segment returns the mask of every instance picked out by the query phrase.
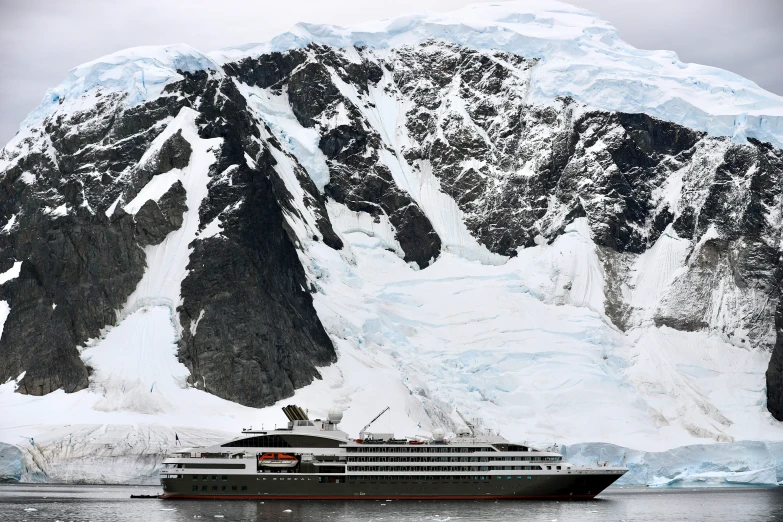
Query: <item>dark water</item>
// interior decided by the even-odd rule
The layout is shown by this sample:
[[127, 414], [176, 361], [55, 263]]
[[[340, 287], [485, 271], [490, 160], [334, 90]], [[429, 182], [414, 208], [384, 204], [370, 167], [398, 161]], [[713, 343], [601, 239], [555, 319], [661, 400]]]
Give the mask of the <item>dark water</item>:
[[159, 489], [152, 487], [71, 486], [34, 485], [0, 485], [0, 521], [59, 521], [63, 522], [108, 521], [174, 522], [199, 520], [203, 522], [258, 521], [274, 520], [331, 522], [336, 521], [426, 521], [435, 522], [460, 521], [544, 521], [548, 522], [589, 521], [653, 521], [658, 522], [681, 521], [783, 521], [783, 488], [682, 489], [666, 490], [639, 488], [613, 488], [591, 501], [392, 501], [189, 501], [130, 499], [130, 494], [157, 494]]

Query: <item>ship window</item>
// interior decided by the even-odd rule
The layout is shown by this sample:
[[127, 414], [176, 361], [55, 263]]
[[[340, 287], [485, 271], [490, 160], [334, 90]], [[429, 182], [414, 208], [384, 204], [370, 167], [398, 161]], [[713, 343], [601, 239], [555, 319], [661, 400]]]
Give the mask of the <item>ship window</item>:
[[226, 487], [225, 485], [221, 487], [222, 492], [223, 491], [227, 491], [227, 485]]
[[217, 480], [217, 475], [213, 475], [212, 478], [212, 480]]
[[189, 464], [184, 464], [184, 468], [205, 470], [208, 469], [245, 469], [247, 465], [243, 464], [233, 464], [223, 463], [217, 464], [187, 463]]
[[247, 486], [242, 486], [241, 489], [243, 491], [247, 491]]
[[527, 476], [527, 479], [530, 480], [532, 479], [532, 476]]
[[198, 480], [198, 475], [192, 475], [192, 480]]
[[229, 442], [222, 445], [221, 447], [292, 447], [289, 443], [279, 435], [265, 435], [263, 436], [258, 436], [250, 437]]
[[222, 475], [222, 480], [225, 481], [227, 481], [228, 477], [224, 475], [223, 477]]
[[192, 491], [198, 491], [198, 489], [199, 489], [197, 485], [193, 485], [195, 486], [192, 486]]
[[237, 486], [232, 486], [232, 491], [237, 491]]
[[202, 480], [206, 481], [208, 478], [208, 476], [206, 475], [202, 475]]
[[208, 490], [208, 486], [204, 485], [203, 487], [202, 485], [202, 491], [206, 491]]
[[551, 465], [550, 465], [546, 466], [546, 468], [547, 470], [551, 470], [552, 469]]
[[558, 470], [561, 470], [561, 466], [556, 466], [557, 471]]
[[522, 479], [522, 476], [517, 476], [517, 479], [520, 480]]
[[212, 486], [212, 491], [217, 491], [217, 486], [215, 485], [216, 486]]

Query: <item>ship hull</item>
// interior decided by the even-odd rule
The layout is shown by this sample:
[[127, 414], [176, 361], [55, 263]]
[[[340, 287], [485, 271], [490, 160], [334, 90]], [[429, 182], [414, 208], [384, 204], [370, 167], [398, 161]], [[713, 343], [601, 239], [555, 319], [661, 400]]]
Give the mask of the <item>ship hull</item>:
[[295, 476], [267, 477], [248, 475], [230, 475], [225, 479], [192, 480], [190, 476], [162, 479], [165, 499], [286, 499], [361, 500], [392, 499], [396, 500], [449, 499], [591, 499], [617, 480], [622, 474], [604, 473], [590, 474], [515, 475], [473, 480], [474, 476], [462, 477], [458, 480], [445, 479], [425, 480], [361, 480], [357, 477], [339, 478], [337, 482], [320, 482], [318, 476]]

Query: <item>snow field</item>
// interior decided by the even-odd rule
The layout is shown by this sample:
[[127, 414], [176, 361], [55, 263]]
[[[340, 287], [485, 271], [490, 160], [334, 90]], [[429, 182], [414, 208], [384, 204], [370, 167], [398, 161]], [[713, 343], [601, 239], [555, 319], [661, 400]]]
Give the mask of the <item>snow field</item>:
[[673, 227], [669, 225], [652, 247], [638, 256], [631, 269], [630, 285], [625, 297], [631, 305], [640, 309], [645, 313], [649, 315], [655, 312], [656, 306], [678, 273], [685, 265], [687, 257], [692, 250], [692, 246], [690, 241], [679, 238]]
[[[446, 253], [424, 272], [411, 271], [396, 255], [385, 250], [381, 239], [357, 230], [348, 221], [332, 220], [351, 251], [338, 253], [314, 243], [307, 251], [312, 258], [308, 268], [320, 290], [315, 302], [319, 316], [338, 348], [338, 363], [324, 371], [324, 379], [296, 392], [293, 400], [301, 404], [313, 398], [326, 409], [329, 397], [347, 409], [344, 424], [353, 429], [356, 396], [392, 397], [401, 384], [407, 389], [406, 417], [394, 422], [408, 433], [442, 427], [452, 431], [459, 423], [454, 408], [511, 438], [541, 444], [601, 441], [649, 451], [664, 451], [688, 444], [749, 439], [780, 440], [783, 434], [764, 408], [764, 377], [769, 355], [761, 350], [736, 347], [718, 337], [647, 326], [623, 335], [603, 315], [603, 276], [584, 219], [577, 220], [553, 244], [526, 249], [502, 266], [483, 265]], [[353, 366], [357, 360], [374, 362], [358, 373]], [[360, 417], [372, 417], [372, 411], [364, 411]]]

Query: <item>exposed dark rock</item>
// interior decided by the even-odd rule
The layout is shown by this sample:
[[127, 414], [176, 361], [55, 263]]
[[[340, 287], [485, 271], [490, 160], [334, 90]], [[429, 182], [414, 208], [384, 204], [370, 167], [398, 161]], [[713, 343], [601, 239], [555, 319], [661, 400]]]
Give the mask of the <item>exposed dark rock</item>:
[[[191, 384], [224, 398], [250, 406], [264, 406], [293, 394], [294, 390], [320, 377], [316, 367], [335, 361], [334, 349], [314, 310], [306, 276], [296, 253], [295, 238], [288, 229], [282, 209], [295, 213], [291, 197], [274, 168], [276, 163], [266, 146], [259, 147], [252, 138], [259, 124], [248, 113], [238, 114], [244, 107], [244, 100], [229, 79], [221, 85], [210, 85], [208, 89], [218, 89], [223, 95], [219, 104], [201, 110], [210, 120], [201, 130], [204, 137], [222, 136], [223, 144], [210, 174], [215, 178], [231, 168], [231, 184], [210, 182], [208, 197], [199, 210], [201, 223], [208, 223], [219, 214], [224, 228], [221, 236], [194, 241], [186, 278], [182, 284], [183, 305], [178, 309], [183, 335], [180, 345], [180, 358], [191, 370]], [[299, 172], [300, 181], [308, 193], [307, 204], [326, 218], [322, 197], [316, 197], [317, 191], [305, 174]], [[339, 248], [342, 244], [327, 222], [320, 228], [327, 243]], [[254, 159], [254, 167], [247, 166], [245, 153]]]
[[166, 140], [143, 167], [145, 171], [149, 172], [152, 176], [167, 172], [173, 169], [181, 169], [186, 167], [189, 163], [192, 152], [190, 144], [182, 135], [181, 131], [178, 131]]
[[146, 201], [135, 215], [137, 238], [139, 245], [143, 246], [160, 243], [171, 232], [178, 229], [182, 225], [184, 212], [187, 210], [185, 189], [178, 179], [161, 198], [159, 202], [151, 200]]
[[109, 225], [107, 221], [77, 214], [52, 221], [44, 219], [19, 229], [15, 257], [23, 260], [19, 278], [3, 284], [3, 298], [9, 302], [11, 308], [0, 342], [2, 381], [26, 373], [19, 384], [19, 392], [40, 395], [62, 388], [69, 393], [86, 387], [88, 374], [76, 348], [88, 339], [99, 335], [101, 328], [115, 321], [114, 310], [121, 309], [125, 299], [134, 289], [144, 270], [144, 252], [131, 239], [134, 235], [134, 227], [129, 215]]
[[[0, 213], [7, 219], [18, 214], [18, 226], [11, 235], [0, 235], [0, 246], [10, 266], [14, 259], [24, 260], [19, 278], [2, 285], [2, 297], [12, 306], [0, 343], [0, 379], [14, 378], [26, 372], [18, 387], [21, 393], [44, 394], [59, 389], [72, 392], [88, 386], [88, 372], [76, 348], [100, 333], [100, 329], [115, 322], [115, 310], [120, 310], [145, 271], [146, 259], [141, 246], [158, 243], [182, 225], [187, 193], [178, 181], [157, 202], [147, 201], [133, 217], [116, 204], [110, 219], [103, 213], [120, 195], [128, 202], [155, 175], [188, 165], [192, 147], [179, 132], [168, 139], [143, 167], [136, 164], [163, 127], [158, 123], [203, 96], [200, 106], [202, 130], [206, 137], [223, 136], [230, 160], [264, 156], [258, 128], [232, 81], [211, 80], [206, 73], [184, 74], [186, 80], [167, 86], [165, 96], [140, 106], [124, 110], [121, 99], [106, 100], [94, 110], [49, 122], [45, 130], [59, 156], [29, 154], [16, 162], [0, 183]], [[205, 251], [198, 241], [191, 262], [192, 271], [182, 288], [186, 310], [197, 292], [198, 303], [209, 302], [210, 312], [197, 335], [182, 339], [183, 361], [199, 351], [201, 336], [211, 346], [210, 330], [222, 336], [228, 329], [235, 344], [216, 343], [237, 356], [232, 359], [203, 357], [193, 371], [193, 382], [228, 370], [226, 364], [255, 365], [255, 376], [268, 381], [275, 390], [247, 394], [247, 389], [256, 388], [246, 372], [235, 381], [214, 379], [210, 391], [245, 404], [263, 405], [286, 396], [318, 375], [314, 367], [334, 360], [334, 349], [315, 315], [305, 276], [285, 228], [281, 208], [285, 195], [271, 188], [270, 176], [277, 179], [268, 156], [264, 172], [249, 171], [245, 165], [237, 175], [235, 188], [224, 194], [220, 184], [211, 184], [209, 202], [216, 202], [219, 209], [206, 205], [201, 210], [201, 221], [246, 197], [249, 203], [233, 216], [222, 216], [227, 223], [237, 222], [237, 229], [212, 240], [219, 256]], [[326, 243], [338, 249], [342, 245], [326, 217], [323, 198], [312, 185], [306, 189], [317, 195], [307, 200], [320, 214], [319, 229]], [[227, 289], [248, 288], [259, 283], [259, 291], [224, 298]], [[218, 317], [237, 316], [237, 324], [212, 324]], [[37, 177], [36, 191], [30, 189], [29, 181], [19, 181], [21, 175]], [[86, 164], [104, 171], [97, 184]], [[222, 270], [228, 256], [236, 269], [230, 273]], [[213, 267], [208, 277], [199, 267]], [[54, 211], [55, 207], [68, 214], [60, 217]]]
[[224, 68], [229, 75], [240, 78], [245, 83], [249, 85], [280, 90], [281, 86], [295, 68], [306, 60], [306, 54], [298, 50], [283, 53], [275, 52], [261, 56], [256, 59], [246, 58], [240, 61], [226, 64]]
[[[374, 215], [385, 212], [397, 230], [397, 237], [405, 254], [405, 259], [424, 267], [440, 254], [440, 240], [426, 217], [408, 195], [396, 187], [387, 168], [378, 162], [377, 149], [380, 144], [379, 136], [362, 123], [360, 111], [348, 100], [342, 96], [330, 77], [328, 66], [344, 81], [353, 85], [361, 92], [368, 93], [368, 84], [373, 85], [379, 81], [383, 73], [379, 65], [367, 59], [360, 65], [346, 60], [329, 48], [312, 45], [305, 50], [318, 60], [304, 64], [304, 52], [299, 50], [283, 53], [275, 53], [225, 66], [226, 71], [244, 83], [278, 90], [286, 88], [293, 113], [301, 124], [308, 128], [318, 125], [321, 118], [334, 114], [339, 103], [349, 112], [351, 124], [338, 126], [324, 131], [319, 146], [329, 159], [330, 181], [325, 190], [326, 194], [353, 210], [369, 212]], [[323, 196], [312, 185], [312, 181], [304, 181], [318, 216], [318, 225], [324, 241], [333, 248], [342, 248], [342, 243], [333, 231], [323, 208]], [[370, 157], [364, 157], [366, 150], [374, 151]], [[274, 190], [280, 191], [278, 184], [273, 183]], [[308, 176], [299, 176], [301, 182]]]
[[324, 66], [318, 63], [310, 62], [295, 71], [288, 81], [288, 95], [294, 114], [302, 125], [306, 127], [311, 127], [316, 123], [314, 118], [318, 116], [331, 104], [342, 97], [332, 82], [328, 72]]
[[171, 225], [171, 231], [179, 229], [183, 222], [183, 215], [188, 209], [186, 203], [187, 194], [181, 182], [177, 180], [158, 201], [158, 205], [163, 214]]
[[306, 280], [293, 245], [283, 229], [283, 216], [266, 176], [274, 173], [241, 169], [237, 182], [242, 184], [241, 192], [245, 199], [239, 210], [224, 220], [225, 238], [213, 238], [195, 242], [188, 267], [189, 273], [182, 286], [184, 304], [180, 309], [180, 320], [184, 326], [180, 355], [191, 371], [191, 382], [196, 386], [227, 399], [251, 406], [264, 406], [293, 394], [294, 389], [305, 385], [320, 376], [315, 368], [334, 361], [334, 350], [315, 313], [310, 295], [301, 289]]

